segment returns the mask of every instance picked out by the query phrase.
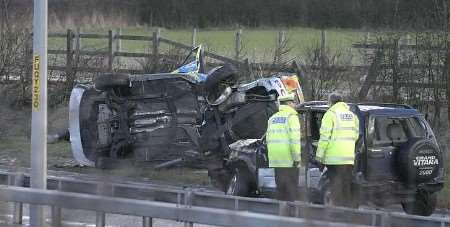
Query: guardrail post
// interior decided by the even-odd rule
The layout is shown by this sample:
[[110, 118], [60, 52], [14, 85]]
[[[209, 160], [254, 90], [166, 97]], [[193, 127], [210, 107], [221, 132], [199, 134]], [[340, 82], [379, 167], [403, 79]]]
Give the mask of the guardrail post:
[[106, 217], [104, 216], [106, 216], [104, 212], [96, 212], [96, 227], [105, 227], [105, 221]]
[[[97, 193], [98, 195], [111, 196], [113, 195], [113, 189], [112, 185], [105, 183], [99, 183], [97, 186]], [[97, 213], [96, 211], [96, 227], [104, 227], [105, 225], [106, 214], [103, 212], [98, 211]]]
[[150, 217], [143, 217], [142, 226], [145, 227], [152, 227], [153, 225], [153, 219]]
[[[193, 195], [194, 197], [192, 190], [190, 190], [185, 193], [185, 199], [184, 197], [185, 201], [184, 202], [186, 207], [191, 207], [192, 205], [193, 199]], [[184, 227], [193, 227], [193, 222], [184, 222]]]
[[60, 207], [52, 206], [51, 209], [51, 226], [54, 227], [58, 227], [62, 226], [62, 209]]
[[[17, 202], [13, 204], [13, 224], [22, 224], [23, 210], [23, 203]], [[24, 183], [24, 175], [25, 174], [21, 173], [13, 176], [9, 175], [9, 182], [7, 182], [11, 185], [18, 186], [22, 187]]]
[[279, 206], [279, 215], [282, 216], [289, 216], [289, 208], [288, 203], [284, 201], [280, 201]]
[[114, 41], [114, 34], [112, 30], [109, 30], [108, 33], [108, 71], [111, 72], [112, 72], [113, 67], [114, 55], [113, 43]]
[[391, 218], [389, 213], [384, 213], [383, 215], [382, 213], [381, 220], [381, 227], [390, 227], [391, 225]]
[[153, 72], [157, 72], [158, 71], [159, 57], [159, 50], [161, 30], [158, 27], [157, 31], [153, 32], [153, 60], [152, 58], [153, 66]]

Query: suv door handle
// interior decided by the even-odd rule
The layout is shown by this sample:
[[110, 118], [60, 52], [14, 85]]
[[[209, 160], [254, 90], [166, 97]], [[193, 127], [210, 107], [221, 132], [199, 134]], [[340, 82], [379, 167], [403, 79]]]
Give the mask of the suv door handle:
[[385, 158], [386, 156], [384, 151], [383, 153], [381, 149], [368, 149], [369, 151], [368, 156], [371, 158]]

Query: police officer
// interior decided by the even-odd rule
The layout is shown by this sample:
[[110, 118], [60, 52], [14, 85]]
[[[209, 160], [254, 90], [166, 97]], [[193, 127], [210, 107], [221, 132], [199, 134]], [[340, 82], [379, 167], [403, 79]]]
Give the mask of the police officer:
[[359, 135], [359, 121], [356, 115], [350, 110], [348, 105], [343, 100], [342, 96], [336, 93], [329, 94], [328, 103], [330, 107], [323, 117], [320, 130], [320, 138], [316, 154], [316, 159], [327, 167], [327, 175], [330, 180], [330, 195], [331, 203], [340, 206], [349, 206], [352, 200], [351, 195], [352, 173], [355, 155], [355, 144]]
[[298, 195], [298, 181], [299, 177], [298, 166], [301, 160], [300, 129], [300, 125], [297, 112], [294, 108], [295, 106], [295, 95], [291, 93], [287, 95], [279, 97], [280, 106], [279, 107], [279, 111], [270, 117], [268, 121], [268, 128], [266, 134], [266, 138], [268, 150], [269, 167], [275, 169], [275, 179], [277, 187], [277, 200], [294, 201]]

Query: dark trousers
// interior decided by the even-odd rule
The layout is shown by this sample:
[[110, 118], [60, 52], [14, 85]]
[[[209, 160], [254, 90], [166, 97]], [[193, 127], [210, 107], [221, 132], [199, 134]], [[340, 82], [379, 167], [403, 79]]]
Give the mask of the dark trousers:
[[351, 206], [353, 201], [352, 196], [352, 175], [353, 165], [327, 165], [327, 174], [330, 180], [331, 199], [334, 205], [341, 206]]
[[288, 168], [274, 168], [275, 172], [276, 192], [276, 198], [279, 200], [289, 201], [293, 201], [297, 199], [298, 197], [298, 188], [299, 176], [299, 172], [298, 168], [292, 167]]

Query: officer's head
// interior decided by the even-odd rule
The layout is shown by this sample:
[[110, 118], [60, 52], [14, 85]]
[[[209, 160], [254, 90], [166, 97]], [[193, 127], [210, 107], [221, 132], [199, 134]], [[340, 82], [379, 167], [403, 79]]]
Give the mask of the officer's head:
[[294, 93], [291, 93], [286, 95], [280, 96], [278, 98], [279, 104], [282, 105], [288, 105], [292, 107], [295, 107], [296, 103], [295, 105], [295, 98], [296, 98]]
[[332, 92], [334, 93], [329, 94], [328, 99], [328, 104], [330, 107], [335, 104], [339, 102], [343, 102], [343, 96], [340, 94], [336, 92]]

